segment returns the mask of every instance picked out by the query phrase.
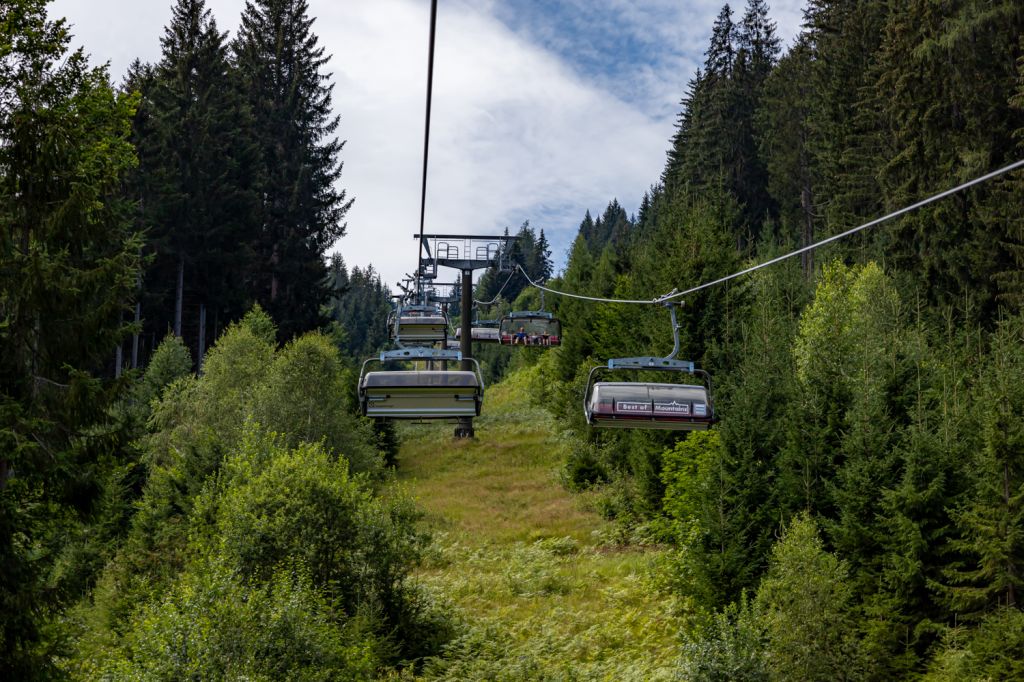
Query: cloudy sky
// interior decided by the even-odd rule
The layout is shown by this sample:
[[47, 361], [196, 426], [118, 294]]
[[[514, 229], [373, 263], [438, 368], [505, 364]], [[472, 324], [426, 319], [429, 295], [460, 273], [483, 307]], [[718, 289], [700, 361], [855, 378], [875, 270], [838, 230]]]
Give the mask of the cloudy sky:
[[[725, 0], [439, 0], [426, 223], [427, 232], [490, 234], [528, 222], [548, 235], [559, 268], [585, 210], [599, 214], [613, 197], [632, 213], [646, 189], [659, 177], [685, 86], [702, 58], [713, 20]], [[336, 246], [350, 265], [372, 265], [392, 284], [415, 267], [417, 248], [411, 235], [418, 230], [430, 0], [308, 0], [313, 29], [331, 56], [335, 109], [341, 117], [340, 136], [346, 140], [342, 185], [355, 202], [347, 217], [348, 233]], [[113, 79], [119, 83], [131, 59], [159, 60], [159, 41], [173, 0], [53, 0], [50, 15], [68, 17], [76, 39], [97, 63], [109, 62]], [[799, 30], [802, 0], [768, 0], [782, 40], [787, 46]], [[222, 31], [235, 32], [245, 0], [206, 0]], [[734, 10], [740, 15], [745, 2], [733, 0]]]

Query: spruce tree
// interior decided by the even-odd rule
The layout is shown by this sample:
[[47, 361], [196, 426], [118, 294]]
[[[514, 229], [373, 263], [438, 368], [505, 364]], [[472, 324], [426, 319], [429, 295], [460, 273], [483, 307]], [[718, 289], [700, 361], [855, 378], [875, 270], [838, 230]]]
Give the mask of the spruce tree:
[[[996, 2], [964, 1], [945, 6], [923, 1], [910, 2], [906, 8], [888, 16], [875, 88], [886, 129], [887, 152], [879, 174], [887, 206], [893, 209], [1017, 159], [1017, 145], [1012, 135], [1024, 122], [1020, 111], [1009, 106], [1018, 80], [1017, 59], [1024, 55], [1019, 37], [1024, 30], [1024, 16], [1019, 3], [1008, 0]], [[1016, 230], [993, 209], [1006, 200], [987, 186], [915, 212], [890, 229], [876, 235], [879, 246], [895, 266], [912, 274], [913, 282], [926, 292], [929, 302], [948, 305], [969, 298], [977, 302], [981, 319], [992, 319], [996, 289], [994, 275], [1013, 269], [1013, 258], [1004, 245]]]
[[775, 33], [775, 24], [768, 16], [768, 9], [764, 0], [748, 0], [747, 8], [738, 27], [737, 38], [737, 51], [734, 74], [736, 96], [732, 114], [735, 122], [732, 134], [735, 139], [734, 191], [743, 208], [742, 218], [751, 241], [757, 243], [763, 223], [774, 215], [775, 208], [768, 192], [768, 176], [765, 164], [760, 156], [755, 134], [755, 117], [760, 108], [765, 82], [777, 60], [779, 52], [779, 40]]
[[[170, 321], [175, 335], [182, 336], [185, 319], [190, 319], [190, 343], [198, 342], [198, 306], [202, 304], [226, 320], [242, 316], [247, 302], [244, 280], [255, 216], [254, 147], [248, 142], [247, 118], [228, 59], [225, 40], [204, 0], [177, 0], [161, 41], [163, 57], [153, 70], [151, 82], [146, 83], [143, 130], [139, 131], [142, 184], [140, 198], [145, 220], [151, 223], [150, 246], [155, 258], [145, 285], [153, 294], [174, 300], [168, 318], [154, 320], [155, 331], [162, 332]], [[193, 305], [186, 310], [185, 298]]]
[[972, 491], [956, 513], [956, 522], [964, 534], [956, 545], [970, 557], [964, 566], [950, 569], [952, 605], [959, 610], [976, 613], [999, 606], [1019, 606], [1024, 588], [1024, 421], [1020, 418], [1024, 411], [1024, 319], [1018, 316], [1002, 323], [993, 337], [991, 352], [977, 391], [976, 405], [981, 437], [979, 445], [971, 458]]
[[[810, 78], [812, 65], [811, 51], [806, 32], [780, 61], [765, 82], [762, 101], [756, 117], [759, 156], [765, 165], [768, 176], [768, 190], [777, 208], [780, 224], [779, 243], [795, 243], [805, 247], [815, 241], [816, 223], [820, 221], [821, 208], [816, 204], [818, 172], [812, 147], [810, 119], [814, 100]], [[800, 255], [805, 276], [809, 278], [814, 272], [813, 251]]]
[[74, 595], [73, 561], [56, 570], [67, 542], [93, 509], [105, 464], [95, 426], [103, 421], [118, 384], [109, 379], [114, 350], [128, 332], [122, 318], [135, 291], [141, 242], [132, 229], [131, 207], [122, 194], [122, 184], [135, 159], [128, 136], [136, 98], [114, 94], [105, 68], [90, 68], [82, 50], [68, 51], [70, 36], [65, 21], [48, 21], [44, 0], [14, 0], [0, 4], [0, 240], [0, 530], [0, 668], [10, 680], [54, 679], [56, 629], [48, 623]]
[[553, 265], [551, 259], [551, 250], [548, 241], [542, 228], [537, 239], [535, 250], [535, 269], [538, 277], [542, 280], [548, 280], [553, 274]]
[[320, 324], [320, 306], [326, 299], [324, 254], [345, 232], [344, 218], [352, 202], [338, 185], [342, 170], [340, 156], [344, 143], [336, 138], [340, 118], [332, 113], [330, 75], [323, 70], [329, 59], [314, 33], [306, 0], [252, 0], [247, 3], [234, 49], [254, 120], [253, 132], [260, 146], [259, 170], [260, 224], [256, 248], [257, 263], [251, 275], [258, 299], [277, 322], [284, 339]]
[[690, 167], [687, 162], [687, 157], [691, 152], [691, 147], [695, 139], [694, 121], [696, 114], [696, 109], [703, 82], [702, 72], [699, 68], [693, 78], [689, 81], [686, 92], [681, 102], [681, 110], [676, 123], [676, 131], [672, 139], [667, 155], [666, 165], [660, 179], [661, 184], [671, 190], [687, 183], [692, 183], [695, 179], [685, 174]]

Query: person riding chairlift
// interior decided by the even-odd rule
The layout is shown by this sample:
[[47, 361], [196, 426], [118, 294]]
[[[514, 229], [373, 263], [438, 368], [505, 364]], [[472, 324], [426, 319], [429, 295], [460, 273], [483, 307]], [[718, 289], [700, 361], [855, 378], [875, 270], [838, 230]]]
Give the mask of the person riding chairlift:
[[520, 326], [519, 330], [513, 336], [513, 345], [517, 344], [521, 341], [523, 345], [527, 345], [528, 339], [526, 331], [524, 326]]

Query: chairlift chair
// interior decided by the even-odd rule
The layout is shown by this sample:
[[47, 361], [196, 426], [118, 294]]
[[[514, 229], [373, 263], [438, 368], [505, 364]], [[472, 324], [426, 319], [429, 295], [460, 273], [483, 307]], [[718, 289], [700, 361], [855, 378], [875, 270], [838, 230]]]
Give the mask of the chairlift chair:
[[[500, 339], [499, 329], [495, 327], [479, 326], [473, 326], [471, 329], [471, 340], [475, 342], [490, 343], [498, 343]], [[456, 327], [455, 334], [456, 339], [461, 339], [461, 327]]]
[[561, 342], [561, 324], [559, 320], [553, 317], [552, 313], [541, 311], [522, 311], [508, 313], [501, 320], [499, 326], [499, 342], [503, 345], [514, 345], [545, 347], [559, 346]]
[[[715, 422], [711, 392], [711, 379], [708, 373], [695, 367], [693, 362], [674, 359], [680, 347], [674, 304], [667, 304], [671, 312], [675, 348], [668, 357], [639, 357], [610, 359], [606, 366], [598, 366], [591, 369], [584, 398], [584, 412], [588, 424], [595, 427], [616, 428], [636, 428], [687, 431], [708, 429]], [[597, 381], [603, 372], [631, 370], [685, 373], [702, 377], [706, 385], [642, 382], [635, 381], [625, 382]]]
[[436, 306], [412, 305], [405, 305], [399, 307], [390, 320], [393, 326], [392, 338], [398, 346], [411, 346], [432, 345], [436, 343], [444, 343], [447, 338], [448, 320], [442, 311]]
[[444, 419], [479, 416], [482, 406], [484, 383], [479, 363], [471, 358], [476, 370], [389, 370], [367, 371], [370, 364], [376, 362], [383, 363], [391, 361], [423, 361], [432, 364], [439, 362], [461, 362], [462, 356], [459, 351], [423, 348], [409, 348], [383, 352], [377, 357], [367, 359], [362, 366], [359, 379], [358, 392], [362, 414], [369, 417], [397, 419]]

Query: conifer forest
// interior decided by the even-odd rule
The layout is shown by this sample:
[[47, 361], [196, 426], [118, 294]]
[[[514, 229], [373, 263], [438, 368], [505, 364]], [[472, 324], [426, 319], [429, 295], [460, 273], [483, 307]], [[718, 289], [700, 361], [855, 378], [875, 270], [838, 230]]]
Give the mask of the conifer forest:
[[[583, 214], [564, 259], [544, 218], [528, 215], [505, 229], [501, 258], [478, 272], [472, 292], [455, 287], [444, 304], [448, 330], [429, 361], [384, 364], [377, 377], [473, 375], [478, 387], [475, 438], [454, 438], [448, 420], [375, 419], [364, 362], [402, 345], [404, 311], [436, 294], [428, 277], [394, 288], [373, 267], [346, 263], [344, 235], [359, 231], [346, 185], [346, 126], [332, 46], [321, 39], [309, 0], [248, 0], [239, 18], [215, 16], [204, 0], [165, 0], [159, 58], [116, 73], [94, 62], [47, 0], [0, 0], [0, 680], [918, 680], [1024, 680], [1024, 166], [973, 181], [1024, 159], [1024, 5], [1018, 0], [806, 0], [800, 33], [784, 42], [766, 0], [723, 4], [679, 102], [675, 130], [634, 214], [613, 197]], [[703, 370], [711, 418], [699, 428], [601, 428], [585, 399], [594, 393], [593, 369], [618, 359], [667, 357]], [[480, 371], [448, 368], [467, 296], [476, 302], [473, 327], [537, 310], [560, 323], [560, 333], [511, 345], [461, 339]], [[613, 386], [702, 382], [697, 373], [652, 378], [627, 368]]]

